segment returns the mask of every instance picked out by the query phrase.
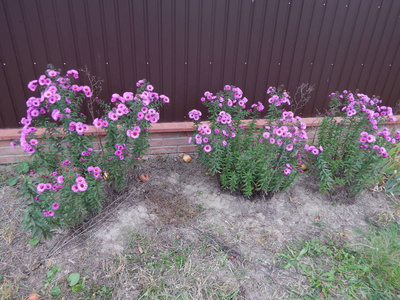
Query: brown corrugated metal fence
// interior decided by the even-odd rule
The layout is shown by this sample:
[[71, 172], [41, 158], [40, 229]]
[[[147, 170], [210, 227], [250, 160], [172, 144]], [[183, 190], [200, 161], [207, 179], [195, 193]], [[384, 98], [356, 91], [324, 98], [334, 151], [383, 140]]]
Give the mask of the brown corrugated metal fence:
[[25, 101], [33, 94], [25, 87], [28, 82], [43, 73], [47, 64], [51, 63], [65, 71], [70, 68], [80, 68], [87, 65], [91, 72], [105, 80], [102, 98], [107, 100], [113, 92], [132, 91], [137, 80], [144, 78], [150, 80], [157, 90], [169, 96], [173, 100], [162, 112], [162, 121], [180, 121], [185, 119], [190, 108], [202, 108], [199, 99], [206, 90], [217, 92], [225, 83], [240, 86], [251, 101], [263, 100], [268, 85], [285, 84], [292, 93], [300, 83], [307, 82], [317, 85], [312, 98], [302, 112], [302, 116], [310, 116], [326, 108], [327, 94], [338, 89], [359, 89], [368, 94], [381, 95], [386, 104], [393, 106], [400, 98], [400, 1], [394, 0], [151, 0], [0, 0], [0, 128], [17, 127], [20, 118], [25, 115]]

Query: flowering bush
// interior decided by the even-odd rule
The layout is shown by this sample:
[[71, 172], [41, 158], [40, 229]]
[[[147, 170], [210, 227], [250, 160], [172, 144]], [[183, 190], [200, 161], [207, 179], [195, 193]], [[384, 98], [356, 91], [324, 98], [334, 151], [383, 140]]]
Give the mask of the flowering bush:
[[332, 192], [340, 188], [346, 188], [350, 190], [350, 195], [356, 195], [365, 187], [377, 180], [378, 171], [382, 158], [388, 157], [388, 152], [400, 139], [400, 131], [394, 138], [386, 127], [380, 130], [379, 126], [384, 122], [395, 121], [391, 107], [381, 106], [382, 100], [375, 97], [371, 98], [364, 94], [356, 92], [345, 91], [341, 94], [337, 92], [330, 95], [330, 110], [323, 120], [318, 135], [318, 142], [324, 151], [314, 158], [321, 190], [327, 192]]
[[144, 79], [137, 82], [137, 89], [136, 94], [129, 92], [125, 92], [122, 96], [118, 94], [113, 94], [111, 100], [112, 105], [104, 105], [107, 114], [101, 119], [94, 119], [94, 125], [96, 128], [107, 127], [105, 151], [103, 153], [102, 157], [104, 161], [103, 165], [115, 182], [115, 188], [120, 191], [125, 185], [126, 173], [129, 169], [148, 147], [148, 138], [150, 125], [159, 121], [159, 110], [165, 103], [169, 103], [169, 97], [153, 92], [154, 87]]
[[[50, 68], [37, 80], [32, 81], [27, 85], [30, 90], [40, 92], [40, 97], [30, 97], [27, 102], [27, 116], [21, 119], [23, 126], [19, 143], [25, 151], [32, 154], [30, 165], [30, 176], [24, 176], [20, 191], [25, 203], [25, 212], [23, 223], [27, 230], [31, 230], [34, 236], [51, 237], [52, 229], [75, 225], [83, 221], [88, 214], [98, 212], [101, 208], [103, 197], [104, 174], [109, 174], [112, 184], [120, 191], [123, 187], [125, 175], [128, 170], [147, 148], [148, 128], [159, 119], [159, 108], [169, 101], [168, 97], [153, 92], [153, 86], [143, 79], [137, 83], [137, 93], [125, 92], [122, 96], [113, 94], [110, 105], [97, 101], [105, 109], [106, 115], [93, 121], [94, 128], [106, 130], [106, 145], [98, 151], [94, 151], [93, 136], [88, 134], [89, 126], [86, 122], [86, 116], [81, 111], [85, 100], [91, 101], [92, 87], [75, 85], [72, 81], [80, 76], [76, 70], [69, 70], [64, 77], [56, 70]], [[38, 127], [44, 127], [45, 131], [40, 142], [35, 136]]]
[[[221, 184], [224, 188], [228, 188], [232, 191], [239, 190], [249, 197], [257, 191], [270, 192], [277, 192], [289, 186], [297, 174], [302, 171], [297, 167], [301, 160], [299, 152], [307, 138], [305, 130], [306, 125], [300, 122], [301, 118], [282, 108], [284, 104], [290, 105], [289, 94], [281, 88], [270, 87], [267, 92], [270, 96], [269, 101], [269, 111], [264, 124], [261, 128], [257, 128], [256, 120], [264, 109], [264, 105], [260, 102], [252, 105], [250, 109], [246, 109], [247, 98], [243, 96], [241, 89], [237, 87], [226, 85], [223, 90], [215, 95], [207, 91], [201, 100], [208, 110], [209, 123], [200, 123], [201, 112], [194, 109], [189, 112], [189, 117], [194, 120], [195, 133], [191, 141], [197, 145], [201, 163], [206, 166], [212, 174], [219, 173]], [[249, 117], [252, 119], [246, 127], [242, 120]]]

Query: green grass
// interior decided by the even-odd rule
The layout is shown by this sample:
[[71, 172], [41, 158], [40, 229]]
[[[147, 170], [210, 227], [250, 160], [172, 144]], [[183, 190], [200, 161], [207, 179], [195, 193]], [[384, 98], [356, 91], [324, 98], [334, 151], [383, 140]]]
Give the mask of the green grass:
[[181, 243], [179, 239], [168, 242], [161, 248], [147, 236], [135, 231], [131, 236], [131, 241], [124, 258], [128, 261], [125, 270], [129, 275], [135, 277], [139, 282], [140, 289], [138, 299], [237, 299], [239, 288], [235, 275], [232, 271], [232, 264], [227, 260], [228, 255], [224, 252], [210, 245], [207, 240], [199, 242], [185, 243]]
[[398, 224], [393, 223], [384, 227], [372, 228], [366, 232], [361, 233], [362, 239], [361, 243], [346, 245], [334, 240], [322, 241], [315, 238], [307, 241], [298, 242], [294, 247], [288, 247], [286, 253], [280, 253], [281, 267], [286, 268], [294, 267], [306, 277], [301, 290], [297, 287], [287, 287], [297, 299], [299, 296], [304, 299], [400, 299], [400, 228]]

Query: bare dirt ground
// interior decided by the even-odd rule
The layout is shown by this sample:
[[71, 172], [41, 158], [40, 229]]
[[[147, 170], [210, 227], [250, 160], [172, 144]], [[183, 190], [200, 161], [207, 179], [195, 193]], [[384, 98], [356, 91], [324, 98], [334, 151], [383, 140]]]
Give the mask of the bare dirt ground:
[[[285, 247], [295, 239], [316, 237], [334, 239], [348, 243], [358, 243], [354, 228], [368, 228], [366, 217], [393, 215], [394, 207], [386, 196], [378, 192], [366, 191], [357, 197], [353, 204], [334, 204], [329, 197], [318, 192], [317, 184], [312, 175], [306, 173], [285, 191], [267, 198], [262, 196], [248, 199], [240, 195], [221, 190], [216, 177], [208, 175], [195, 159], [186, 164], [178, 155], [152, 157], [140, 163], [133, 172], [126, 192], [108, 199], [109, 205], [98, 215], [91, 218], [79, 228], [59, 231], [51, 241], [42, 241], [36, 246], [29, 245], [30, 234], [23, 232], [19, 225], [20, 203], [16, 196], [17, 191], [14, 187], [4, 186], [0, 188], [0, 298], [5, 299], [25, 299], [33, 292], [38, 293], [42, 299], [282, 299], [294, 298], [290, 291], [294, 287], [301, 291], [306, 278], [293, 268], [282, 270], [276, 253], [285, 251]], [[80, 273], [82, 289], [74, 292], [68, 285], [67, 278], [70, 273]], [[149, 174], [150, 181], [143, 183], [137, 177], [143, 173]], [[59, 266], [60, 270], [49, 276], [48, 271]], [[3, 177], [13, 170], [2, 168]]]

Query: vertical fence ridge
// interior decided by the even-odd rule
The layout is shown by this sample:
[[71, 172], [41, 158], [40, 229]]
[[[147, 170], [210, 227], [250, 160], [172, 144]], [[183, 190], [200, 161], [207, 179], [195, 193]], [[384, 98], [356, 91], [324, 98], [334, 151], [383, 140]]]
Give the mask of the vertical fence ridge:
[[[382, 42], [387, 31], [388, 32], [389, 31], [388, 27], [392, 24], [388, 23], [389, 19], [388, 17], [385, 21], [384, 26], [382, 31], [383, 31], [380, 35], [379, 45], [377, 48], [374, 56], [376, 56], [376, 53], [378, 53], [380, 48], [381, 48]], [[384, 62], [388, 55], [388, 53], [391, 49], [391, 47], [385, 47], [383, 58], [383, 62]], [[389, 15], [392, 13], [397, 15], [399, 13], [395, 13], [392, 8], [393, 8], [394, 1], [391, 1], [390, 8], [388, 9], [389, 11]], [[397, 19], [391, 31], [390, 37], [392, 37], [395, 32], [396, 25], [398, 21], [398, 19]], [[383, 63], [379, 66], [379, 72], [377, 73], [381, 73], [384, 66], [388, 66]], [[374, 81], [373, 86], [374, 86], [373, 90], [377, 89], [378, 80], [372, 80]], [[371, 71], [370, 75], [366, 81], [366, 82], [370, 82], [372, 72]], [[361, 77], [361, 73], [358, 80], [360, 81]]]
[[[10, 20], [9, 18], [10, 16], [8, 8], [5, 4], [4, 6], [4, 0], [3, 3], [3, 7], [5, 12], [6, 18], [7, 28], [9, 29], [10, 35], [11, 48], [12, 52], [18, 55], [17, 46], [16, 48], [13, 29], [10, 25]], [[16, 103], [12, 101], [10, 106], [11, 106], [13, 113], [14, 119], [13, 121], [9, 120], [13, 123], [11, 124], [19, 123], [18, 120], [17, 113], [16, 115], [17, 110]], [[16, 66], [19, 74], [18, 78], [21, 82], [22, 83], [21, 75], [22, 73], [20, 63], [18, 59], [16, 61]], [[23, 93], [24, 99], [23, 103], [24, 103], [27, 95], [26, 94], [25, 89], [23, 89]], [[8, 65], [8, 68], [4, 68], [6, 76], [10, 73], [5, 71], [10, 68]], [[6, 63], [3, 63], [3, 66], [6, 66]], [[10, 90], [10, 95], [12, 95], [12, 93]], [[8, 82], [8, 85], [10, 85], [10, 82]]]

